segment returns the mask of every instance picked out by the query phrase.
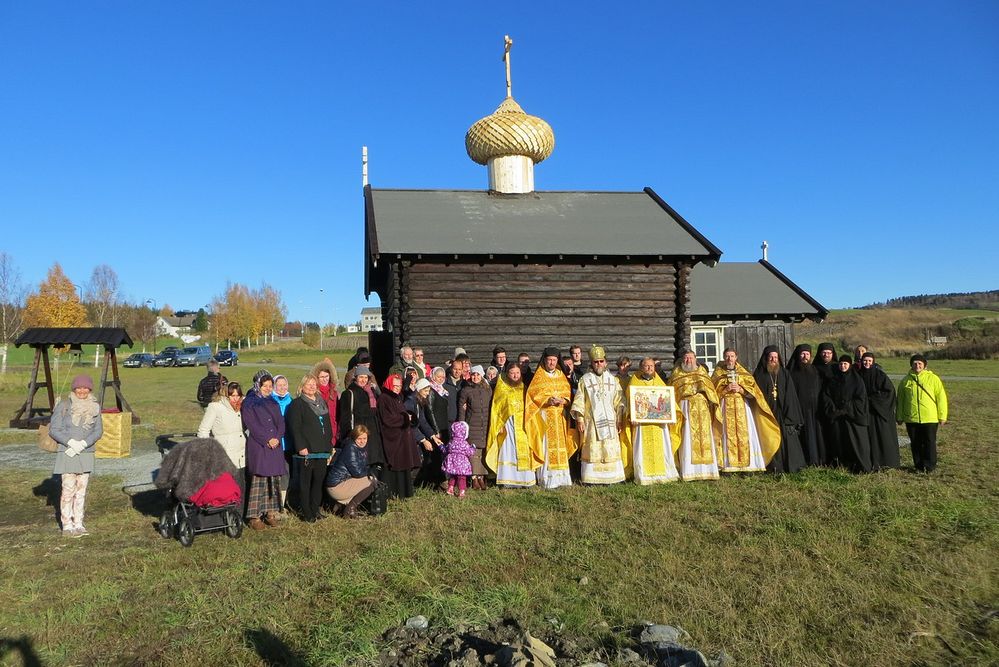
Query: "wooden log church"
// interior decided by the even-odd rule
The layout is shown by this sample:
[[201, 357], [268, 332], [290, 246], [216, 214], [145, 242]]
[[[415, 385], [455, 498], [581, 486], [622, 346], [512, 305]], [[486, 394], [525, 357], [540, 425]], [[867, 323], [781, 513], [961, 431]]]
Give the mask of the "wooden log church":
[[[438, 363], [451, 358], [457, 345], [463, 347], [476, 362], [488, 362], [495, 345], [503, 345], [511, 357], [526, 351], [536, 363], [544, 347], [554, 345], [565, 351], [569, 344], [604, 346], [612, 356], [627, 355], [634, 359], [651, 356], [672, 362], [678, 350], [692, 346], [691, 277], [694, 266], [713, 267], [722, 252], [650, 188], [635, 192], [535, 191], [533, 169], [554, 149], [554, 134], [547, 122], [524, 112], [511, 95], [508, 38], [506, 48], [507, 96], [494, 113], [473, 124], [465, 136], [469, 158], [488, 168], [489, 190], [411, 190], [374, 188], [364, 183], [365, 293], [380, 296], [385, 331], [368, 334], [376, 368], [385, 368], [404, 343], [423, 347], [427, 359]], [[821, 306], [808, 316], [826, 315]]]

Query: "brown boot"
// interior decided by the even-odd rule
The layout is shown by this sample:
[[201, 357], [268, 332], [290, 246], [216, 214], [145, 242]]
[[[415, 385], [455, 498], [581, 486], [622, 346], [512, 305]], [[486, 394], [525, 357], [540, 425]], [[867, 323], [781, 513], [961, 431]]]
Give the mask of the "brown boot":
[[253, 517], [248, 520], [247, 524], [251, 529], [256, 530], [263, 530], [267, 528], [267, 525], [258, 517]]
[[277, 526], [279, 523], [279, 519], [276, 512], [268, 511], [264, 516], [263, 522], [268, 526], [273, 527]]

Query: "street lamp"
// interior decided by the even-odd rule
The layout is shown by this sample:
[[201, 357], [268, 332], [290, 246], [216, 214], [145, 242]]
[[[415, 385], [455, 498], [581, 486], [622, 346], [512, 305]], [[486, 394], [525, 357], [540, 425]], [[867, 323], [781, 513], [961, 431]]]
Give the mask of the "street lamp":
[[[157, 323], [154, 319], [153, 334], [153, 354], [156, 355], [156, 343], [157, 327]], [[144, 303], [153, 305], [154, 317], [158, 317], [157, 303], [155, 299], [147, 299]]]

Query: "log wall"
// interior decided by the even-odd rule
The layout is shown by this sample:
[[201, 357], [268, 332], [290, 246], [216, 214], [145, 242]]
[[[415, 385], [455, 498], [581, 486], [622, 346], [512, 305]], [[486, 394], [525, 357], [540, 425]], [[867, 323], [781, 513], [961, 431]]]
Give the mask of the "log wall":
[[638, 265], [546, 265], [542, 264], [498, 265], [422, 263], [399, 261], [391, 269], [383, 308], [396, 350], [405, 342], [423, 347], [429, 364], [439, 364], [451, 358], [455, 346], [464, 347], [475, 363], [487, 363], [496, 344], [505, 347], [512, 359], [520, 352], [527, 352], [536, 364], [543, 348], [553, 344], [565, 352], [570, 344], [579, 344], [585, 350], [595, 343], [604, 346], [610, 359], [625, 354], [634, 359], [651, 356], [672, 361], [677, 347], [686, 345], [690, 334], [689, 309], [689, 266], [678, 271], [674, 264]]

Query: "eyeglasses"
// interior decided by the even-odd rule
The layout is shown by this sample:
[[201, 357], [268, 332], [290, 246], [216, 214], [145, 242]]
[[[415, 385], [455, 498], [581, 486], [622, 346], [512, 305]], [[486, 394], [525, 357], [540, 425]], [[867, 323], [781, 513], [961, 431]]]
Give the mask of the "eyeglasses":
[[414, 356], [418, 358], [420, 358], [424, 357], [424, 354], [422, 353], [416, 353]]

